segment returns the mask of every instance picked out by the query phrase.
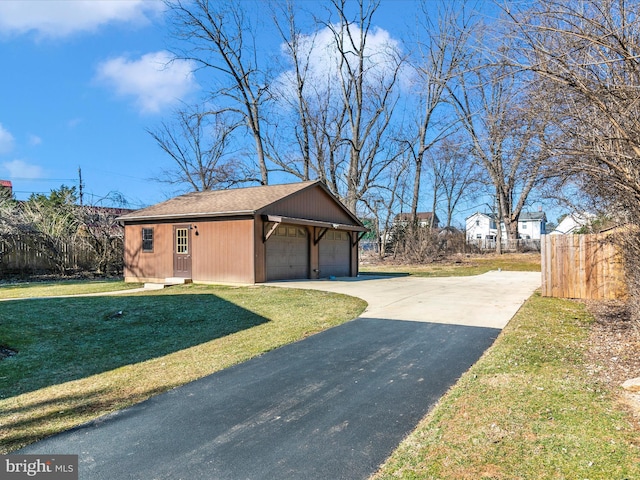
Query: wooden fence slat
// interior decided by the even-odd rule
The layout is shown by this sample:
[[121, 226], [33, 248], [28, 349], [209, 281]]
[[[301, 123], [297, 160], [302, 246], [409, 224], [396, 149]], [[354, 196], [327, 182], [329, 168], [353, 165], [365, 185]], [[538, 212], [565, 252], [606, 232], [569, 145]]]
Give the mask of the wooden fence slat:
[[[23, 273], [46, 272], [55, 272], [56, 268], [53, 259], [49, 258], [47, 251], [42, 243], [26, 235], [3, 240], [0, 240], [0, 273]], [[87, 246], [70, 242], [62, 242], [59, 246], [59, 255], [62, 260], [63, 267], [67, 270], [87, 269], [96, 263], [96, 253]], [[119, 243], [123, 241], [118, 238]]]
[[555, 297], [589, 299], [612, 299], [624, 297], [626, 293], [624, 278], [624, 270], [621, 253], [615, 244], [610, 241], [605, 235], [544, 235], [541, 241], [542, 289], [542, 295]]
[[542, 296], [548, 296], [548, 275], [545, 273], [549, 271], [548, 265], [547, 255], [549, 251], [548, 243], [548, 239], [546, 236], [541, 239], [541, 263], [542, 271], [541, 286]]

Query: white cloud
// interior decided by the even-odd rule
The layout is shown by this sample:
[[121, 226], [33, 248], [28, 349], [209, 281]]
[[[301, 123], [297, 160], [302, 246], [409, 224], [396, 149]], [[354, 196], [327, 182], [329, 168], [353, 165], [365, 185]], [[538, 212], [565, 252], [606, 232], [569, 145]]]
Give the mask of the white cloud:
[[[298, 38], [299, 58], [308, 60], [308, 68], [306, 72], [306, 85], [312, 85], [315, 91], [321, 94], [327, 93], [330, 88], [335, 89], [338, 81], [339, 60], [340, 56], [333, 31], [328, 26], [312, 35], [302, 35]], [[376, 28], [367, 33], [364, 57], [365, 84], [373, 88], [383, 80], [389, 80], [397, 67], [398, 58], [402, 53], [402, 47], [400, 42], [392, 37], [388, 31], [380, 28]], [[292, 69], [281, 74], [274, 83], [275, 87], [285, 98], [295, 94], [295, 71]], [[359, 39], [361, 32], [357, 26], [351, 24], [350, 29], [353, 38]], [[402, 68], [398, 79], [401, 86], [405, 85], [406, 74]], [[290, 57], [287, 47], [284, 43], [281, 47], [282, 54], [286, 57]], [[354, 52], [351, 57], [347, 54], [347, 60], [357, 62], [357, 58]], [[358, 66], [354, 62], [353, 69]]]
[[44, 175], [44, 171], [40, 166], [28, 163], [22, 160], [14, 160], [12, 161], [2, 163], [2, 167], [9, 172], [9, 178], [16, 178], [31, 179], [42, 178]]
[[0, 124], [0, 154], [7, 153], [13, 149], [14, 145], [14, 139], [13, 135]]
[[114, 22], [119, 22], [143, 24], [149, 22], [148, 17], [164, 10], [164, 2], [156, 1], [134, 0], [121, 1], [107, 0], [84, 0], [70, 1], [48, 0], [2, 0], [0, 4], [0, 33], [8, 35], [18, 35], [33, 32], [42, 37], [64, 37], [80, 32], [94, 31], [103, 25]]
[[42, 138], [34, 134], [30, 134], [28, 139], [30, 145], [35, 146], [40, 145], [42, 142]]
[[67, 127], [72, 129], [75, 128], [83, 122], [83, 119], [79, 117], [77, 117], [70, 119], [67, 123]]
[[177, 102], [198, 88], [197, 83], [193, 74], [194, 66], [192, 61], [174, 59], [168, 51], [160, 51], [146, 54], [134, 61], [123, 56], [105, 61], [98, 66], [97, 80], [113, 88], [117, 95], [125, 97], [134, 97], [136, 104], [140, 109], [142, 113], [158, 113], [164, 108]]

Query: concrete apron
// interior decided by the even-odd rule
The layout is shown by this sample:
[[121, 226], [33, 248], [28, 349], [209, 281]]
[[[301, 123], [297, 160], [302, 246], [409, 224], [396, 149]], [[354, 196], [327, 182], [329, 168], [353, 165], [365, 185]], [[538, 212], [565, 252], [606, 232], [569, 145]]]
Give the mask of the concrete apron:
[[355, 278], [338, 278], [334, 280], [318, 280], [271, 282], [266, 284], [272, 286], [321, 290], [349, 295], [361, 298], [369, 305], [360, 317], [393, 320], [400, 320], [495, 328], [502, 329], [515, 314], [523, 303], [541, 284], [541, 274], [536, 272], [518, 272], [492, 271], [482, 275], [466, 277], [444, 277], [426, 278], [406, 276], [400, 277], [389, 277], [365, 275]]

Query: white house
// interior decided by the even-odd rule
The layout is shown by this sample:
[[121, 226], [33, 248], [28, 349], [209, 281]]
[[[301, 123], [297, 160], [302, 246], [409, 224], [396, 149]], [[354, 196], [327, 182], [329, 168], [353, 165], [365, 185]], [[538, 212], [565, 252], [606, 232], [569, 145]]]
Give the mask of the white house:
[[563, 219], [558, 225], [550, 234], [554, 235], [561, 234], [574, 234], [578, 230], [587, 225], [594, 219], [595, 215], [587, 213], [578, 214], [577, 212], [572, 214], [566, 215]]
[[521, 239], [541, 240], [541, 235], [546, 234], [546, 214], [541, 211], [536, 212], [522, 212], [518, 218], [518, 232]]
[[[494, 241], [497, 236], [497, 224], [494, 218], [489, 214], [477, 212], [466, 219], [466, 235], [468, 243], [478, 243], [486, 241]], [[518, 234], [521, 239], [532, 240], [540, 240], [542, 234], [546, 234], [546, 216], [544, 212], [522, 212], [518, 219]], [[500, 221], [501, 239], [506, 241], [507, 235], [504, 224]]]
[[489, 215], [481, 212], [477, 212], [466, 219], [466, 235], [468, 243], [477, 243], [488, 240], [495, 240], [497, 234], [496, 221]]

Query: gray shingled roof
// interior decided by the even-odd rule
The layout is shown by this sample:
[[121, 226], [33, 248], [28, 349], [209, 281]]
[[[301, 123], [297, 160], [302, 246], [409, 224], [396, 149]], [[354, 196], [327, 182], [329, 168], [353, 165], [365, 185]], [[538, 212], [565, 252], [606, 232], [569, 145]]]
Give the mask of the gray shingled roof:
[[519, 221], [536, 220], [546, 220], [546, 216], [544, 212], [522, 212], [519, 216]]
[[263, 186], [223, 190], [188, 193], [134, 212], [118, 217], [122, 221], [133, 220], [209, 216], [221, 216], [245, 214], [253, 214], [266, 207], [286, 197], [316, 184], [322, 186], [318, 180], [288, 184]]

